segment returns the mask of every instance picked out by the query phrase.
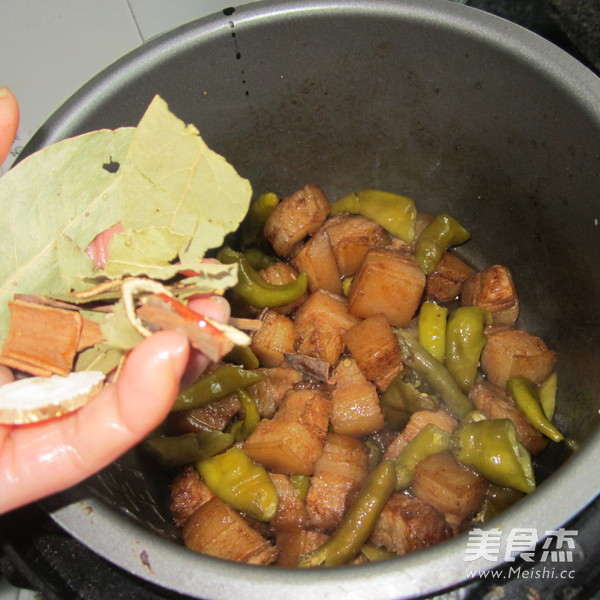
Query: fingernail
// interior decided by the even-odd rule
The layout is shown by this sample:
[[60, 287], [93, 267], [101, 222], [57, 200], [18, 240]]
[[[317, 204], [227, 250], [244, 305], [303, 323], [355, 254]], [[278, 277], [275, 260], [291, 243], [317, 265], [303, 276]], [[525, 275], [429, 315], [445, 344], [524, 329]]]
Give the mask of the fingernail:
[[0, 98], [8, 96], [10, 93], [10, 91], [8, 87], [6, 86], [0, 86]]

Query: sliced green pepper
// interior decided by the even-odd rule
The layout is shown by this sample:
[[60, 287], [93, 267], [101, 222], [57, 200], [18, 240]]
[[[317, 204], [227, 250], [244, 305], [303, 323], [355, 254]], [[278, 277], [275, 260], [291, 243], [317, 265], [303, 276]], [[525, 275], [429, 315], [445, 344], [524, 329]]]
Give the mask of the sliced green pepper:
[[551, 421], [554, 415], [555, 409], [557, 389], [557, 375], [554, 371], [547, 379], [540, 384], [538, 388], [540, 404], [541, 404], [547, 419]]
[[463, 424], [452, 437], [452, 447], [457, 460], [497, 485], [514, 489], [526, 493], [532, 492], [535, 488], [535, 481], [530, 454], [518, 440], [514, 424], [508, 419], [491, 419]]
[[519, 376], [511, 378], [507, 381], [507, 392], [513, 399], [517, 405], [525, 415], [530, 423], [540, 432], [555, 442], [560, 442], [565, 438], [562, 434], [547, 418], [541, 405], [537, 386], [532, 382], [524, 377]]
[[509, 508], [519, 500], [524, 497], [523, 493], [507, 487], [503, 487], [495, 485], [490, 485], [486, 493], [486, 497], [480, 510], [477, 515], [479, 522], [486, 523]]
[[411, 368], [427, 381], [431, 387], [456, 416], [462, 418], [474, 409], [472, 403], [459, 387], [447, 369], [428, 352], [423, 348], [419, 342], [404, 330], [395, 328], [395, 333], [401, 352], [402, 361], [407, 367]]
[[359, 493], [344, 517], [342, 522], [328, 540], [320, 547], [311, 553], [300, 558], [298, 567], [337, 566], [346, 563], [359, 553], [370, 535], [383, 508], [394, 490], [396, 478], [394, 465], [391, 461], [383, 460], [368, 476]]
[[470, 237], [469, 232], [455, 219], [446, 214], [439, 214], [428, 224], [419, 236], [416, 242], [415, 249], [415, 258], [420, 266], [427, 275], [431, 274], [444, 254], [451, 245], [458, 245], [467, 241]]
[[363, 190], [349, 194], [343, 198], [332, 203], [330, 213], [334, 215], [341, 212], [347, 212], [355, 214], [360, 214], [373, 220], [379, 224], [390, 233], [408, 244], [414, 240], [414, 230], [417, 211], [413, 200], [404, 196], [379, 190]]
[[247, 214], [241, 226], [241, 247], [245, 249], [250, 246], [261, 246], [263, 242], [263, 231], [265, 223], [270, 215], [279, 203], [280, 199], [278, 195], [274, 193], [266, 193], [259, 196], [255, 201], [251, 203]]
[[394, 462], [396, 471], [396, 490], [401, 490], [407, 488], [411, 483], [414, 477], [416, 467], [419, 462], [429, 456], [440, 453], [446, 450], [450, 447], [451, 434], [443, 429], [433, 424], [429, 423], [404, 447]]
[[255, 463], [239, 447], [235, 446], [226, 452], [196, 463], [196, 468], [206, 484], [214, 494], [237, 510], [249, 515], [260, 521], [268, 521], [275, 516], [278, 504], [278, 499], [275, 487], [267, 472], [262, 466]]
[[484, 333], [484, 327], [492, 323], [489, 311], [477, 306], [464, 306], [456, 309], [451, 314], [447, 324], [445, 359], [445, 365], [448, 370], [464, 393], [468, 393], [476, 377], [482, 352], [487, 339]]
[[383, 548], [379, 548], [374, 546], [370, 544], [365, 544], [361, 549], [361, 554], [370, 562], [378, 562], [383, 560], [387, 560], [393, 558], [398, 555]]
[[213, 401], [227, 396], [233, 393], [238, 389], [243, 389], [264, 379], [264, 374], [254, 371], [250, 371], [236, 365], [224, 364], [214, 371], [201, 378], [178, 395], [171, 410], [176, 411], [203, 406]]
[[289, 283], [278, 285], [267, 282], [250, 264], [247, 258], [241, 253], [235, 251], [227, 247], [223, 247], [217, 255], [217, 259], [224, 264], [238, 264], [238, 283], [232, 288], [234, 293], [244, 301], [255, 308], [277, 307], [285, 305], [294, 301], [301, 297], [307, 290], [308, 278], [306, 273], [300, 273], [297, 279]]
[[204, 432], [184, 434], [179, 436], [161, 437], [148, 438], [143, 445], [146, 450], [163, 464], [170, 467], [176, 467], [194, 463], [211, 457], [223, 451], [233, 443], [234, 439], [232, 435], [218, 431], [204, 431]]
[[263, 252], [259, 249], [255, 247], [251, 247], [244, 250], [244, 255], [248, 260], [251, 267], [256, 270], [260, 270], [265, 268], [271, 265], [275, 262], [274, 258]]
[[251, 370], [259, 368], [260, 362], [258, 358], [249, 346], [235, 346], [227, 355], [224, 360], [229, 363], [232, 363], [236, 365], [240, 365], [245, 369]]
[[301, 501], [305, 500], [309, 490], [311, 481], [309, 476], [303, 475], [294, 474], [290, 476], [290, 480], [296, 491]]
[[430, 301], [426, 301], [421, 306], [417, 321], [419, 340], [421, 344], [434, 358], [443, 363], [445, 356], [447, 316], [448, 309]]
[[233, 434], [236, 442], [245, 441], [259, 423], [261, 418], [255, 401], [252, 396], [242, 389], [237, 389], [236, 394], [244, 412], [244, 418], [236, 422], [230, 432]]

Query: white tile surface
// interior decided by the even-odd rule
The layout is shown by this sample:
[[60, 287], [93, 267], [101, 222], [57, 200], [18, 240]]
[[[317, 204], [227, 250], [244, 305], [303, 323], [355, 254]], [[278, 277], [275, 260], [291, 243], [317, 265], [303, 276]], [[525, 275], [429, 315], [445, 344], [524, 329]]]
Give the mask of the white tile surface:
[[[19, 99], [21, 107], [21, 121], [17, 139], [5, 164], [0, 166], [0, 174], [8, 168], [21, 148], [50, 115], [82, 85], [104, 68], [146, 40], [186, 22], [220, 11], [232, 5], [232, 0], [0, 0], [0, 85], [6, 85], [12, 89]], [[235, 5], [248, 3], [244, 0]]]

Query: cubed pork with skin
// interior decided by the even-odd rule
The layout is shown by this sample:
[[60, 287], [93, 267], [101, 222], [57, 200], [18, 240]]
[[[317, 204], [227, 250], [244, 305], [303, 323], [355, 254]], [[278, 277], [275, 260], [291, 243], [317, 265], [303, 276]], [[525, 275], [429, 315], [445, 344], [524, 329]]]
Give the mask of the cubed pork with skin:
[[192, 466], [188, 465], [178, 474], [171, 484], [170, 503], [170, 510], [176, 524], [181, 527], [194, 512], [198, 508], [215, 495], [212, 492], [208, 487], [201, 479], [196, 469]]
[[476, 409], [480, 410], [488, 419], [510, 419], [515, 427], [518, 439], [532, 455], [537, 455], [546, 448], [548, 441], [544, 435], [535, 429], [515, 403], [503, 390], [488, 382], [476, 382], [470, 391], [469, 397]]
[[467, 525], [483, 503], [488, 485], [487, 481], [482, 477], [458, 463], [451, 451], [447, 451], [429, 456], [418, 463], [415, 470], [415, 474], [412, 484], [412, 494], [432, 506], [440, 512], [445, 515], [446, 520], [454, 530], [459, 531]]
[[513, 327], [519, 315], [519, 303], [511, 272], [508, 268], [500, 265], [495, 265], [483, 271], [472, 276], [464, 282], [461, 295], [461, 304], [467, 306], [477, 306], [489, 310], [492, 316], [492, 324], [496, 327]]
[[272, 564], [277, 559], [277, 549], [254, 529], [248, 523], [240, 514], [214, 495], [212, 498], [197, 508], [184, 524], [182, 533], [185, 546], [197, 552], [241, 563], [264, 565]]
[[510, 377], [522, 376], [537, 384], [548, 378], [554, 370], [556, 359], [556, 352], [549, 349], [542, 339], [523, 330], [511, 329], [507, 330], [498, 330], [488, 334], [486, 343], [481, 356], [481, 365], [489, 381], [504, 390]]
[[349, 350], [366, 378], [375, 383], [380, 391], [384, 391], [395, 377], [403, 368], [399, 346], [387, 319], [382, 313], [365, 319], [350, 329], [344, 334], [343, 339]]
[[345, 347], [342, 337], [346, 331], [358, 322], [358, 318], [349, 314], [346, 298], [319, 289], [309, 297], [296, 313], [294, 322], [295, 330], [295, 346], [297, 352], [320, 359], [334, 366], [338, 361]]
[[271, 472], [287, 474], [312, 475], [316, 461], [322, 453], [331, 413], [331, 400], [326, 394], [317, 389], [291, 390], [286, 396], [272, 419], [262, 419], [243, 445], [244, 449], [251, 458], [264, 466]]
[[308, 279], [308, 290], [312, 292], [322, 289], [338, 295], [343, 293], [340, 273], [327, 232], [322, 228], [302, 245], [293, 258], [293, 262], [299, 272], [306, 272]]
[[297, 566], [299, 559], [304, 555], [311, 553], [322, 545], [328, 540], [329, 536], [326, 534], [317, 530], [297, 527], [282, 528], [277, 530], [275, 539], [279, 554], [275, 563], [277, 566], [292, 567]]
[[353, 215], [342, 213], [327, 220], [323, 227], [328, 235], [339, 270], [342, 276], [352, 276], [358, 271], [366, 254], [370, 248], [384, 246], [390, 242], [390, 236], [381, 226], [371, 219], [358, 215]]
[[449, 252], [445, 252], [433, 272], [427, 277], [424, 300], [442, 303], [454, 301], [461, 295], [462, 289], [465, 281], [476, 274], [476, 270], [471, 267], [455, 255]]
[[266, 377], [262, 380], [247, 388], [248, 393], [252, 396], [255, 401], [258, 410], [261, 417], [266, 418], [271, 418], [279, 406], [284, 397], [296, 384], [302, 380], [302, 375], [297, 370], [283, 366], [272, 368], [260, 368], [255, 370]]
[[369, 453], [368, 448], [358, 439], [333, 433], [328, 433], [322, 454], [316, 462], [306, 502], [310, 526], [329, 533], [333, 531], [341, 522], [346, 511], [362, 484], [367, 474]]
[[457, 421], [449, 414], [443, 410], [432, 411], [430, 410], [424, 410], [413, 413], [403, 431], [397, 435], [388, 447], [384, 455], [384, 459], [394, 460], [411, 440], [415, 438], [424, 427], [429, 424], [433, 424], [450, 433], [453, 432], [457, 425]]
[[399, 251], [391, 248], [373, 248], [367, 253], [359, 270], [353, 279], [348, 299], [348, 311], [356, 317], [366, 318], [380, 314], [384, 314], [392, 326], [406, 328], [417, 311], [425, 285], [425, 275], [416, 262]]
[[270, 309], [266, 309], [260, 316], [261, 326], [252, 336], [251, 349], [259, 360], [261, 365], [265, 367], [278, 367], [284, 362], [285, 354], [294, 351], [295, 333], [294, 325], [293, 321], [286, 316]]
[[264, 235], [278, 255], [286, 258], [292, 255], [297, 246], [308, 236], [316, 232], [326, 220], [330, 209], [329, 202], [320, 187], [316, 185], [307, 185], [280, 202], [269, 216], [264, 227]]
[[422, 500], [413, 497], [406, 493], [400, 492], [392, 495], [384, 507], [370, 536], [370, 542], [377, 547], [383, 547], [392, 552], [401, 555], [416, 551], [439, 543], [449, 538], [451, 533], [443, 514]]
[[358, 366], [355, 360], [348, 358], [343, 358], [338, 364], [333, 373], [333, 378], [336, 383], [332, 395], [332, 404], [331, 425], [334, 432], [356, 437], [362, 437], [383, 429], [385, 423], [376, 387], [368, 381]]
[[275, 529], [294, 527], [294, 528], [307, 527], [309, 520], [305, 502], [301, 498], [295, 486], [287, 475], [281, 474], [271, 473], [270, 476], [277, 492], [278, 504], [276, 515], [270, 522]]

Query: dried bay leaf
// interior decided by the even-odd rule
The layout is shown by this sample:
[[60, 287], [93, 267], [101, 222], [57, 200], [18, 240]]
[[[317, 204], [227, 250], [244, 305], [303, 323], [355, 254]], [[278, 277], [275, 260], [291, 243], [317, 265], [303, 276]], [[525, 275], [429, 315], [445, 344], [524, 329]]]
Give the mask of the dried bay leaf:
[[[199, 262], [207, 250], [222, 245], [225, 236], [236, 229], [247, 212], [251, 196], [251, 187], [224, 158], [209, 149], [194, 126], [185, 124], [169, 111], [167, 104], [157, 95], [136, 127], [97, 131], [58, 142], [26, 158], [0, 179], [0, 207], [4, 217], [0, 222], [0, 250], [4, 259], [0, 262], [0, 344], [6, 335], [9, 319], [8, 303], [15, 293], [43, 295], [66, 298], [70, 291], [86, 289], [91, 279], [119, 278], [125, 275], [142, 275], [165, 280], [184, 269], [199, 271]], [[119, 221], [123, 223], [124, 233], [117, 236], [109, 252], [110, 260], [105, 272], [92, 272], [92, 264], [85, 254], [85, 248], [95, 236]], [[225, 288], [235, 284], [237, 273], [228, 265], [217, 265], [204, 275], [200, 273], [195, 282], [197, 289]]]
[[[8, 304], [14, 293], [39, 294], [49, 295], [69, 291], [64, 285], [86, 275], [80, 272], [83, 263], [91, 273], [91, 262], [79, 253], [73, 258], [73, 247], [85, 248], [98, 232], [114, 224], [118, 218], [118, 202], [115, 197], [119, 174], [110, 172], [103, 166], [113, 161], [119, 161], [125, 158], [134, 129], [124, 128], [114, 131], [101, 130], [59, 142], [28, 157], [0, 178], [0, 207], [3, 217], [0, 221], [0, 335], [1, 340], [6, 336], [9, 319]], [[64, 255], [60, 248], [68, 248]]]

